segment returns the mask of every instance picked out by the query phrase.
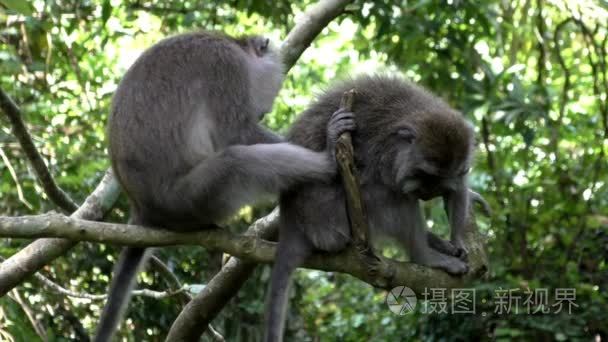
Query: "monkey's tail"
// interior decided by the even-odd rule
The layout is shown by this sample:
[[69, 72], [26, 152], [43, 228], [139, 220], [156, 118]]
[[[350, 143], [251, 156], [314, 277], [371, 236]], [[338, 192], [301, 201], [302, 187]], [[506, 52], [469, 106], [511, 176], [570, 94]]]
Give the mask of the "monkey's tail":
[[291, 275], [295, 268], [287, 269], [282, 266], [280, 271], [276, 264], [272, 271], [272, 273], [269, 293], [268, 296], [266, 310], [266, 323], [264, 341], [267, 342], [280, 342], [282, 339], [287, 308], [288, 296]]
[[288, 296], [291, 276], [295, 269], [303, 263], [312, 253], [313, 249], [311, 244], [303, 234], [296, 229], [291, 229], [291, 231], [285, 233], [281, 232], [272, 273], [269, 291], [267, 296], [266, 313], [266, 322], [264, 338], [264, 342], [282, 342], [288, 301]]
[[146, 260], [149, 253], [146, 253], [146, 248], [132, 247], [126, 247], [121, 253], [119, 262], [115, 266], [113, 277], [108, 296], [94, 340], [96, 342], [109, 342], [111, 339], [120, 321], [130, 299], [132, 289], [135, 284], [136, 276], [139, 270]]

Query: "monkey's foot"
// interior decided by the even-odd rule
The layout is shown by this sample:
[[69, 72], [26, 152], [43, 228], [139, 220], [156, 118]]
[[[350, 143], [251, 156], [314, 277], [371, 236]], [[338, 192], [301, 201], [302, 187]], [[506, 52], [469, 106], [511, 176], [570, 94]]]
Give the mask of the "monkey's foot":
[[460, 259], [455, 257], [444, 254], [431, 249], [423, 259], [425, 260], [411, 260], [416, 263], [427, 266], [440, 269], [452, 275], [461, 275], [466, 274], [469, 270], [468, 264]]
[[375, 276], [379, 274], [382, 263], [380, 259], [374, 253], [373, 249], [368, 246], [366, 248], [356, 247], [358, 254], [359, 258], [366, 268], [367, 273], [371, 275], [371, 276]]
[[456, 239], [451, 242], [454, 247], [455, 247], [456, 251], [456, 253], [452, 256], [454, 256], [465, 262], [469, 261], [468, 260], [468, 250], [464, 243], [462, 239]]
[[430, 247], [437, 251], [441, 253], [461, 259], [464, 263], [468, 261], [468, 254], [466, 248], [458, 247], [451, 242], [440, 237], [436, 235], [431, 232], [427, 232], [427, 240]]

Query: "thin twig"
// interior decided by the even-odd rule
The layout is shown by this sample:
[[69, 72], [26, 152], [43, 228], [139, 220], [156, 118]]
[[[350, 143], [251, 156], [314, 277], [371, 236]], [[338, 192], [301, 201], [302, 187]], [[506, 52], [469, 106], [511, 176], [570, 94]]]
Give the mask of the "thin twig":
[[28, 319], [31, 323], [34, 329], [43, 342], [47, 340], [47, 334], [42, 323], [37, 320], [33, 311], [30, 307], [28, 303], [22, 298], [19, 292], [15, 288], [10, 292], [9, 297], [12, 299], [20, 306], [25, 313]]
[[21, 111], [8, 95], [0, 88], [0, 107], [8, 118], [11, 124], [13, 133], [18, 140], [25, 154], [32, 165], [38, 179], [50, 200], [66, 212], [70, 213], [76, 210], [78, 207], [74, 201], [56, 184], [39, 152], [38, 152], [28, 131], [22, 119]]
[[8, 170], [11, 177], [15, 183], [17, 194], [20, 202], [24, 204], [28, 209], [32, 210], [33, 206], [28, 202], [24, 195], [18, 178], [16, 172], [13, 167], [9, 159], [2, 148], [0, 146], [0, 157]]
[[[182, 287], [182, 285], [179, 279], [164, 262], [154, 255], [152, 255], [149, 261], [157, 271], [159, 271], [168, 282], [172, 289], [178, 289]], [[207, 327], [207, 332], [214, 341], [219, 342], [224, 342], [225, 338], [209, 323]], [[181, 292], [182, 296], [186, 299], [183, 304], [187, 304], [193, 297], [187, 292]]]
[[[72, 291], [54, 282], [45, 276], [39, 273], [35, 273], [34, 275], [36, 279], [40, 281], [43, 285], [57, 293], [69, 297], [93, 300], [103, 300], [107, 298], [108, 294], [94, 294]], [[146, 289], [133, 290], [133, 294], [157, 299], [161, 299], [181, 294], [187, 293], [189, 286], [181, 286], [164, 291], [157, 291]], [[4, 258], [0, 257], [0, 261], [4, 261]]]

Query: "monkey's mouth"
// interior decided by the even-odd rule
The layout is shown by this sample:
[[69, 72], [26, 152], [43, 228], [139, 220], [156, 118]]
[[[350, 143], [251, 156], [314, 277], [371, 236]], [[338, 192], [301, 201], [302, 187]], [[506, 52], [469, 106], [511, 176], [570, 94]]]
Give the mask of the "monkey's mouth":
[[440, 191], [437, 189], [431, 189], [427, 188], [423, 185], [415, 191], [413, 193], [416, 197], [424, 201], [427, 201], [434, 198], [438, 197], [442, 195], [442, 191]]
[[424, 201], [427, 201], [433, 198], [433, 197], [435, 197], [430, 194], [425, 192], [417, 192], [416, 195], [416, 197]]

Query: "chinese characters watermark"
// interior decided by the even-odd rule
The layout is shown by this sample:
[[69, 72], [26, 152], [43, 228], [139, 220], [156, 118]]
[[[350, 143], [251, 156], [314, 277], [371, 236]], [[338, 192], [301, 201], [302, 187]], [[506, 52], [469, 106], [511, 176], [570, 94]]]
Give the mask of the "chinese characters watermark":
[[[500, 288], [494, 290], [489, 301], [493, 309], [493, 313], [497, 315], [516, 314], [555, 314], [564, 313], [571, 314], [579, 306], [576, 302], [576, 288], [557, 288], [551, 291], [547, 288], [527, 289], [504, 289]], [[424, 314], [476, 314], [478, 309], [477, 305], [477, 293], [475, 288], [456, 288], [452, 289], [438, 288], [425, 288], [419, 299], [409, 287], [399, 286], [387, 293], [386, 302], [392, 312], [402, 315], [415, 311], [417, 300], [421, 300], [420, 312]], [[489, 302], [483, 298], [482, 303]], [[481, 313], [485, 315], [486, 311]]]

